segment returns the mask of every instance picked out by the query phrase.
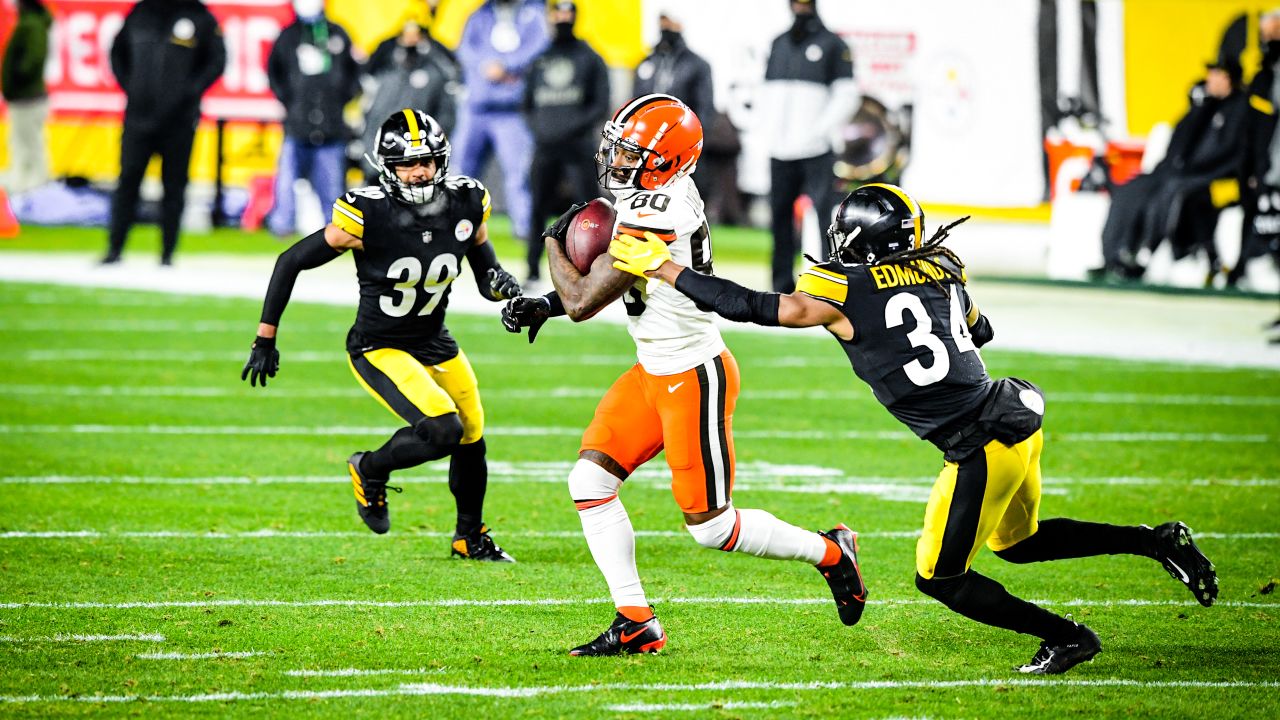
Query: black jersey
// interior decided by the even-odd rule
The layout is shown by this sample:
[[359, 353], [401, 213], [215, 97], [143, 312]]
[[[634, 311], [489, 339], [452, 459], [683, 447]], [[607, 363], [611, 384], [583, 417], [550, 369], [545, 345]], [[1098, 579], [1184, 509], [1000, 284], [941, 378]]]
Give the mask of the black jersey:
[[969, 332], [968, 315], [977, 313], [962, 283], [956, 283], [929, 260], [900, 265], [845, 265], [834, 261], [810, 268], [799, 279], [796, 290], [835, 305], [850, 321], [854, 330], [853, 341], [840, 341], [857, 375], [870, 386], [876, 398], [900, 421], [922, 438], [980, 408], [993, 384]]
[[356, 319], [347, 339], [348, 352], [355, 355], [377, 348], [389, 347], [404, 350], [429, 365], [457, 356], [458, 346], [443, 325], [452, 281], [458, 276], [463, 256], [473, 246], [476, 233], [490, 214], [490, 195], [481, 183], [465, 176], [450, 177], [436, 189], [442, 199], [417, 209], [389, 198], [380, 187], [366, 187], [351, 190], [333, 204], [332, 224], [363, 240], [363, 250], [352, 251], [361, 293]]

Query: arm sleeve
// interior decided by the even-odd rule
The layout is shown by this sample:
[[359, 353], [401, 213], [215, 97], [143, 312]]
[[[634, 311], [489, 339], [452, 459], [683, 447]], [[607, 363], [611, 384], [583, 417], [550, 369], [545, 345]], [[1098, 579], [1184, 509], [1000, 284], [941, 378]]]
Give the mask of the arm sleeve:
[[267, 77], [270, 90], [282, 104], [288, 105], [287, 72], [285, 65], [285, 58], [286, 48], [284, 47], [288, 37], [286, 28], [277, 39], [270, 51], [267, 62]]
[[961, 294], [961, 306], [965, 314], [966, 324], [969, 328], [975, 346], [981, 347], [992, 340], [994, 336], [994, 331], [989, 320], [980, 310], [968, 292], [962, 288], [957, 288]]
[[709, 308], [726, 319], [738, 322], [749, 322], [766, 326], [779, 326], [779, 293], [767, 293], [751, 290], [726, 279], [701, 274], [687, 268], [676, 279], [675, 288], [703, 307]]
[[486, 300], [495, 301], [505, 299], [494, 294], [491, 288], [487, 274], [490, 269], [502, 269], [493, 246], [492, 242], [486, 242], [478, 245], [474, 245], [466, 251], [466, 256], [472, 270], [477, 287], [480, 293]]
[[318, 267], [338, 257], [342, 253], [329, 245], [324, 238], [324, 228], [301, 239], [278, 257], [264, 301], [261, 322], [272, 325], [278, 325], [281, 316], [288, 302], [297, 278], [302, 271]]
[[131, 22], [133, 16], [131, 12], [113, 41], [110, 51], [110, 63], [112, 72], [127, 97], [129, 90], [127, 84], [131, 63], [129, 41], [129, 35], [132, 29]]

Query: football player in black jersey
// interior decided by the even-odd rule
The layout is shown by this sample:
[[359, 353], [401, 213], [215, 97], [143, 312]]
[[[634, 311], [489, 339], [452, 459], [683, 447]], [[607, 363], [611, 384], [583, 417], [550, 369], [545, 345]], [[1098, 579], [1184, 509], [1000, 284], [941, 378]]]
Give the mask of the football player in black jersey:
[[1030, 662], [1018, 668], [1023, 673], [1060, 673], [1098, 654], [1102, 645], [1093, 630], [1009, 594], [1001, 584], [969, 568], [984, 543], [1006, 562], [1023, 563], [1111, 554], [1132, 554], [1155, 558], [1205, 606], [1213, 604], [1218, 590], [1214, 567], [1195, 545], [1185, 524], [1173, 521], [1156, 527], [1111, 525], [1063, 519], [1038, 520], [1044, 399], [1037, 386], [1014, 377], [992, 381], [977, 349], [993, 338], [993, 329], [965, 289], [964, 265], [942, 242], [957, 223], [941, 228], [928, 242], [922, 242], [924, 216], [917, 203], [898, 187], [874, 183], [856, 190], [843, 201], [828, 232], [830, 257], [802, 274], [794, 294], [759, 293], [723, 279], [703, 275], [670, 262], [665, 244], [655, 238], [616, 238], [609, 249], [619, 269], [661, 279], [730, 320], [789, 327], [825, 327], [843, 347], [854, 370], [893, 416], [943, 451], [945, 463], [931, 493], [916, 554], [917, 589], [972, 620], [1041, 638], [1041, 646]]
[[457, 520], [451, 554], [469, 559], [514, 562], [510, 555], [494, 544], [481, 517], [487, 481], [483, 410], [473, 369], [444, 324], [450, 289], [465, 256], [483, 297], [496, 302], [520, 295], [519, 283], [501, 267], [488, 240], [489, 193], [477, 180], [462, 176], [447, 177], [450, 145], [439, 123], [422, 111], [407, 109], [392, 114], [381, 126], [373, 163], [379, 174], [380, 187], [354, 188], [334, 203], [331, 223], [293, 245], [279, 256], [267, 291], [258, 332], [241, 378], [264, 385], [278, 370], [277, 327], [299, 272], [325, 264], [352, 249], [361, 293], [357, 315], [346, 342], [350, 366], [360, 385], [407, 424], [377, 450], [355, 453], [347, 461], [360, 516], [373, 532], [386, 533], [390, 526], [386, 495], [390, 473], [450, 455], [449, 486], [457, 502]]

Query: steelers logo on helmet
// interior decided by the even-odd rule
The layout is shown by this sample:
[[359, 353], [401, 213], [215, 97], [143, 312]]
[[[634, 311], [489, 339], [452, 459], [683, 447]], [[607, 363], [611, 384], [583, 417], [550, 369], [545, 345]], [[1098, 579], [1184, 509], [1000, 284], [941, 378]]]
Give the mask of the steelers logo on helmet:
[[610, 191], [653, 190], [665, 187], [694, 171], [703, 148], [703, 131], [699, 119], [689, 107], [672, 95], [652, 94], [634, 99], [618, 110], [602, 131], [602, 140], [596, 157], [601, 185]]
[[[391, 197], [405, 204], [418, 205], [430, 202], [436, 197], [437, 187], [443, 183], [447, 173], [451, 147], [444, 130], [434, 118], [422, 111], [406, 108], [390, 115], [380, 127], [374, 157], [365, 156], [367, 161], [378, 171], [379, 183]], [[428, 179], [412, 182], [402, 180], [396, 172], [398, 166], [419, 164], [428, 161], [435, 163]]]
[[894, 185], [875, 183], [865, 185], [851, 193], [837, 208], [835, 218], [827, 232], [829, 260], [846, 264], [871, 264], [901, 252], [921, 248], [924, 229], [924, 215], [918, 203], [901, 188]]

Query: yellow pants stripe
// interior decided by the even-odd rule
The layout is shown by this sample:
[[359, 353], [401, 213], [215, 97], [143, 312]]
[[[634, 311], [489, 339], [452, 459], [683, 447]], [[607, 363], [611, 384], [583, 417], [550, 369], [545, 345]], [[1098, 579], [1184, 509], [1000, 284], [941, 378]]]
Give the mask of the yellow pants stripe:
[[1038, 528], [1038, 512], [1041, 490], [1040, 456], [1043, 445], [1042, 431], [1011, 447], [992, 440], [981, 452], [959, 464], [947, 462], [934, 484], [926, 510], [922, 534], [917, 544], [916, 570], [924, 578], [956, 576], [967, 571], [983, 544], [994, 550], [1004, 550], [1033, 535]]
[[374, 369], [363, 373], [350, 358], [349, 366], [360, 385], [390, 412], [412, 425], [423, 417], [436, 417], [457, 412], [464, 429], [461, 444], [474, 443], [484, 435], [484, 415], [476, 376], [464, 353], [437, 365], [424, 365], [404, 351], [380, 347], [361, 356]]

